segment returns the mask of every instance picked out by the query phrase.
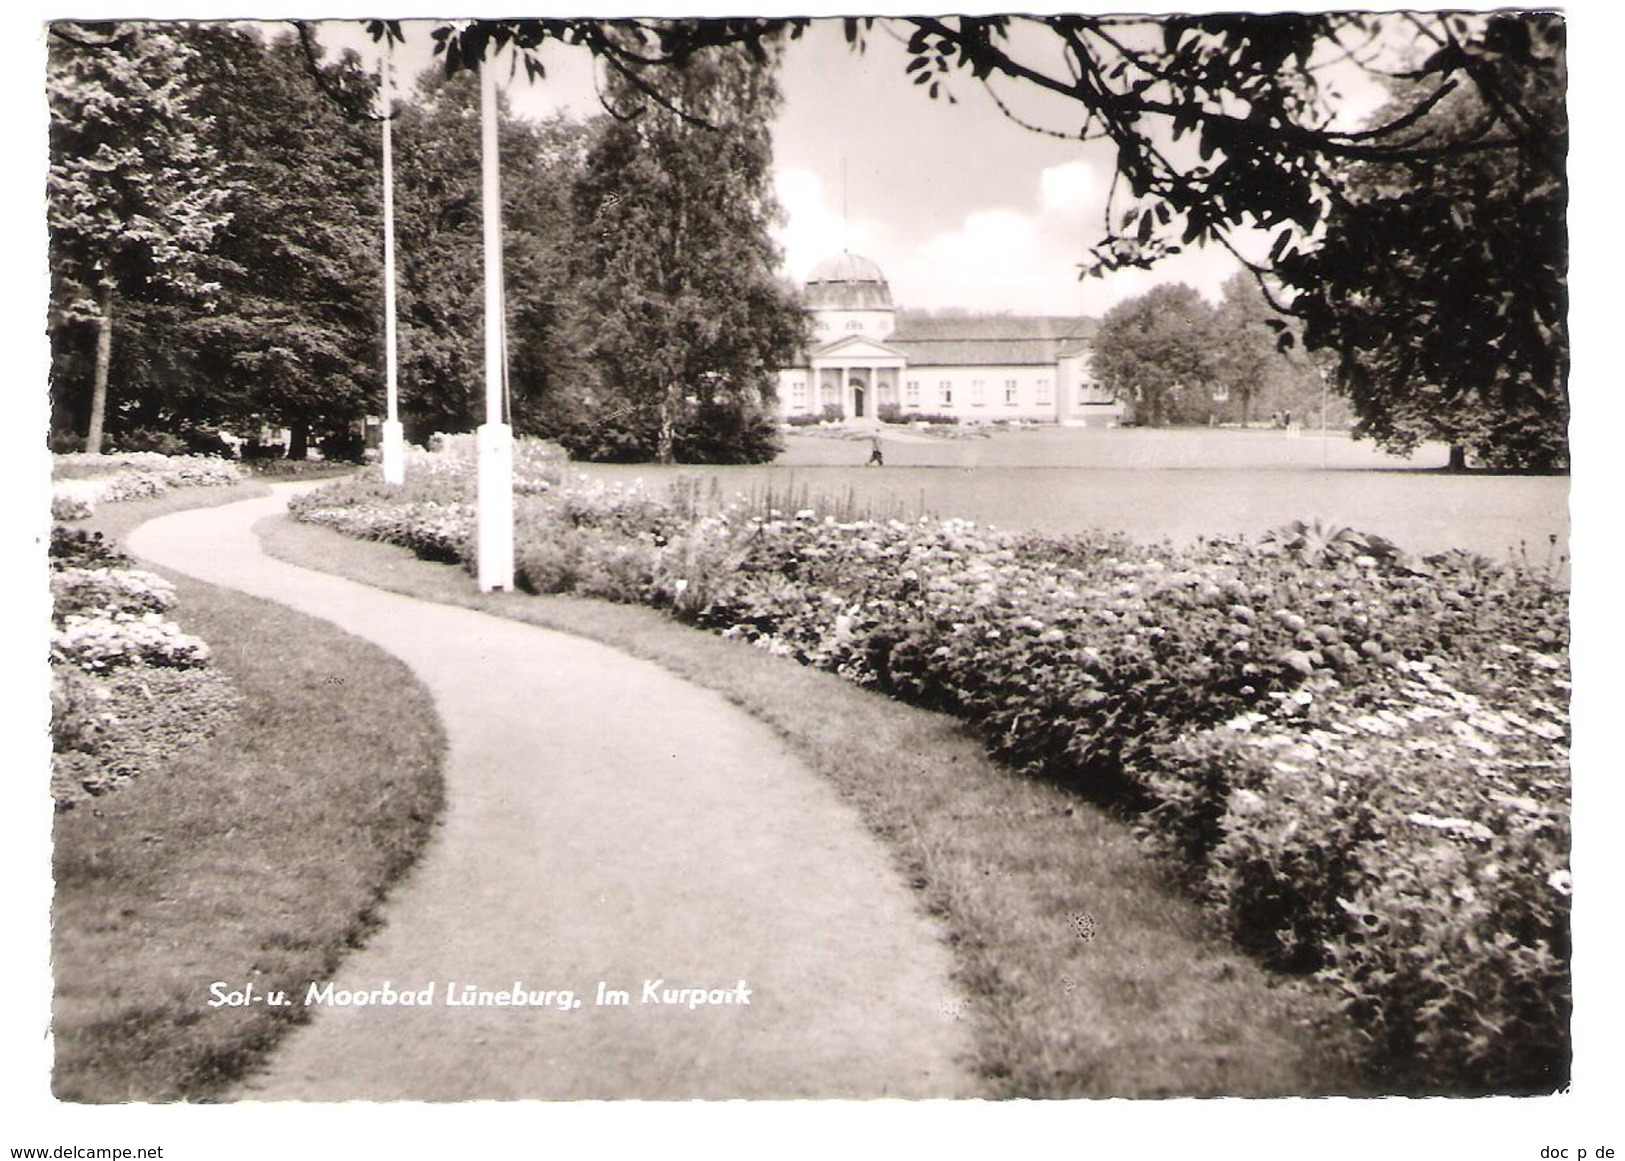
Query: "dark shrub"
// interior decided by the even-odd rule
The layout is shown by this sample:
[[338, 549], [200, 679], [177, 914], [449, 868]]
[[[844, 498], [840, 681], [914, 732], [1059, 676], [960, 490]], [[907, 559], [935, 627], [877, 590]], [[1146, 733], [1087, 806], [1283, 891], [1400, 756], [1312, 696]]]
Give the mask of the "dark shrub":
[[105, 540], [102, 533], [53, 525], [49, 556], [52, 567], [57, 569], [127, 567], [134, 563]]
[[362, 461], [365, 451], [365, 439], [361, 434], [351, 431], [344, 431], [331, 434], [319, 441], [318, 447], [325, 459], [355, 463]]
[[546, 434], [565, 448], [572, 459], [588, 462], [615, 463], [648, 462], [654, 458], [658, 442], [657, 426], [638, 414], [607, 409], [602, 414], [577, 417], [549, 430]]
[[184, 439], [169, 431], [144, 428], [138, 428], [110, 435], [107, 441], [108, 450], [123, 452], [152, 452], [170, 456], [187, 455], [192, 450]]
[[697, 406], [673, 437], [674, 458], [681, 463], [704, 464], [741, 464], [770, 462], [781, 450], [774, 421], [761, 409], [731, 401], [719, 401]]

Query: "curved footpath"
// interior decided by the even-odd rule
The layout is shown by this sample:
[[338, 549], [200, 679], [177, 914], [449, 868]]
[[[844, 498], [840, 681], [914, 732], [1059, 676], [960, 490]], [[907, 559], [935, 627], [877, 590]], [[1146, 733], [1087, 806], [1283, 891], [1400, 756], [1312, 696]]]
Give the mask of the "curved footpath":
[[[277, 485], [273, 497], [162, 516], [129, 536], [128, 551], [161, 566], [319, 616], [400, 656], [431, 690], [449, 738], [446, 814], [416, 868], [392, 890], [373, 938], [347, 958], [333, 979], [334, 992], [433, 991], [431, 1005], [321, 1006], [280, 1044], [265, 1070], [231, 1094], [238, 1100], [338, 1100], [854, 1098], [968, 1096], [969, 1028], [958, 1019], [948, 951], [886, 855], [836, 793], [794, 758], [769, 729], [717, 695], [596, 643], [459, 608], [416, 601], [263, 556], [251, 525], [283, 508], [293, 486]], [[465, 990], [508, 991], [573, 991], [579, 1007], [451, 1005]], [[598, 1004], [598, 983], [627, 994], [626, 1005]], [[704, 989], [706, 1004], [694, 1008], [682, 989]]]

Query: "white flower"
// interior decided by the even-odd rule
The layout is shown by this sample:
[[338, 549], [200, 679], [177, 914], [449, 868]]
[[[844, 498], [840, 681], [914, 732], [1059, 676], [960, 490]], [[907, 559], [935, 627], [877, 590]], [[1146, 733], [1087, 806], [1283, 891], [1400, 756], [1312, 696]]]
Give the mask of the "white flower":
[[1267, 804], [1263, 798], [1255, 792], [1245, 789], [1235, 789], [1230, 796], [1230, 806], [1231, 812], [1238, 815], [1249, 816], [1262, 813], [1267, 809]]
[[1475, 821], [1464, 818], [1441, 818], [1418, 812], [1414, 812], [1406, 816], [1408, 820], [1415, 824], [1446, 831], [1464, 837], [1482, 840], [1491, 840], [1495, 836], [1487, 827]]

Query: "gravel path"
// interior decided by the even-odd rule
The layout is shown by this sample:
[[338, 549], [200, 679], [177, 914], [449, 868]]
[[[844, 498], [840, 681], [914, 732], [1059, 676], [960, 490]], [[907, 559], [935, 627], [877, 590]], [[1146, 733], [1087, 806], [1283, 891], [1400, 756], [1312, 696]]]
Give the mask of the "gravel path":
[[[446, 814], [419, 865], [391, 892], [380, 929], [332, 977], [333, 995], [409, 992], [432, 1003], [319, 1004], [235, 1096], [239, 1100], [345, 1100], [850, 1098], [968, 1096], [976, 1089], [964, 1066], [971, 1050], [941, 936], [851, 808], [784, 748], [773, 732], [717, 695], [601, 645], [472, 611], [412, 600], [264, 557], [251, 525], [284, 507], [289, 485], [270, 498], [178, 513], [149, 522], [128, 538], [129, 551], [159, 565], [320, 616], [402, 658], [431, 690], [449, 738]], [[458, 1004], [468, 987], [488, 993], [525, 992], [527, 1004]], [[599, 1004], [599, 985], [626, 993], [626, 1004]]]

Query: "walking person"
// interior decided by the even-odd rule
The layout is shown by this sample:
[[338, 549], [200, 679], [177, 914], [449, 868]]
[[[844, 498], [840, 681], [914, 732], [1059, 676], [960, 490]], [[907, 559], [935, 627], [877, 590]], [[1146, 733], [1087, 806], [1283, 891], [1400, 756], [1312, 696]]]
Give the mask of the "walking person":
[[884, 466], [884, 461], [881, 440], [877, 434], [870, 438], [871, 452], [866, 466]]

